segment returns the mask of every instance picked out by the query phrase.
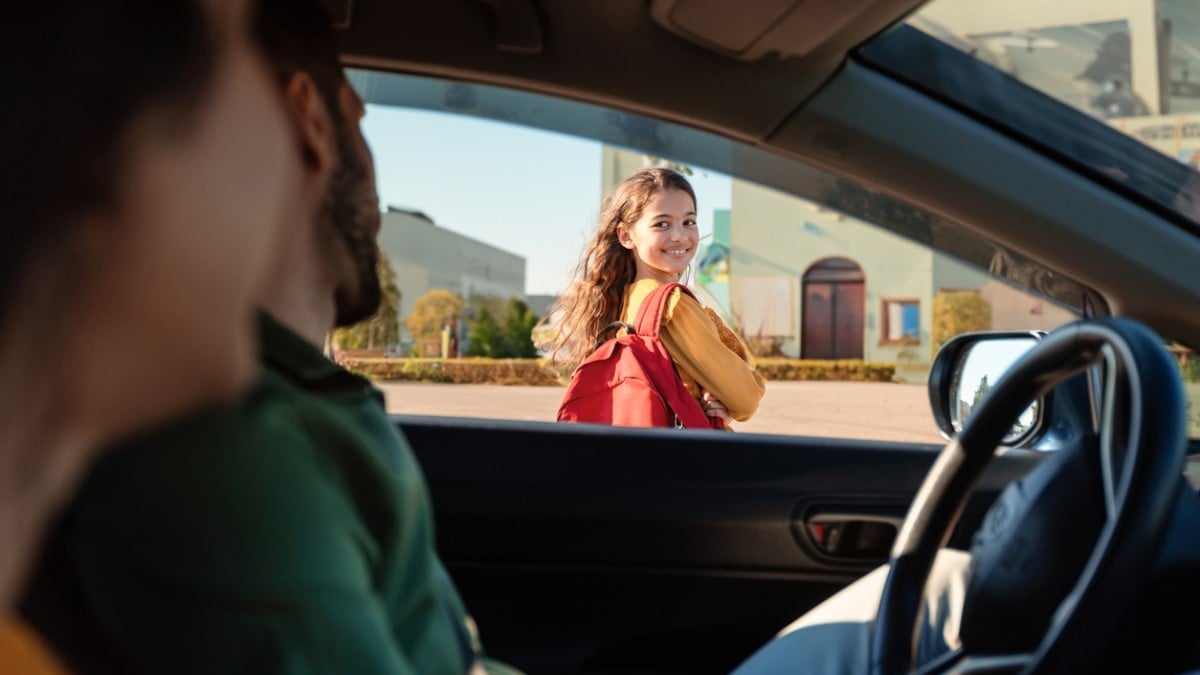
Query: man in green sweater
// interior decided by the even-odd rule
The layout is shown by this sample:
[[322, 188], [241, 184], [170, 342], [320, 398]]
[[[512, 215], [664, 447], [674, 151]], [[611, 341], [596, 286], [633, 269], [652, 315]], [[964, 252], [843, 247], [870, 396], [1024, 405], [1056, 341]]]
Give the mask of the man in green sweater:
[[256, 31], [260, 46], [275, 71], [295, 132], [296, 160], [305, 166], [305, 184], [296, 190], [294, 227], [281, 245], [276, 269], [261, 302], [262, 374], [256, 390], [236, 404], [204, 411], [129, 440], [94, 466], [50, 541], [23, 607], [27, 618], [46, 636], [75, 672], [393, 674], [427, 675], [513, 672], [485, 659], [463, 603], [436, 554], [428, 491], [415, 457], [386, 415], [381, 393], [368, 382], [329, 361], [319, 348], [332, 327], [351, 324], [375, 313], [381, 298], [376, 271], [380, 218], [371, 157], [358, 125], [365, 109], [339, 67], [331, 19], [315, 0], [262, 0]]

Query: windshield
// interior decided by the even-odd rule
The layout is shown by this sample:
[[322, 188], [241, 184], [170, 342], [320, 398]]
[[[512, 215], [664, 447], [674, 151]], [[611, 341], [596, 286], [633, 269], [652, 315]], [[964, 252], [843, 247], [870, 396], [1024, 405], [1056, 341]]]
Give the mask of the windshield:
[[[1037, 146], [1177, 223], [1185, 230], [1200, 236], [1200, 34], [1200, 4], [1192, 0], [1072, 0], [1053, 2], [1026, 0], [999, 3], [976, 0], [934, 0], [900, 27], [868, 46], [858, 55], [873, 67], [888, 72]], [[1168, 341], [1179, 361], [1189, 401], [1189, 436], [1200, 439], [1200, 360], [1193, 349]]]
[[[1197, 234], [1200, 228], [1200, 84], [1200, 5], [1192, 0], [1075, 0], [1049, 3], [1031, 0], [999, 3], [976, 0], [935, 0], [909, 19], [906, 25], [868, 46], [860, 55], [868, 62], [1026, 138], [1030, 142], [1079, 166], [1094, 178], [1124, 192]], [[971, 58], [949, 58], [914, 32], [938, 38], [942, 50], [963, 53]]]

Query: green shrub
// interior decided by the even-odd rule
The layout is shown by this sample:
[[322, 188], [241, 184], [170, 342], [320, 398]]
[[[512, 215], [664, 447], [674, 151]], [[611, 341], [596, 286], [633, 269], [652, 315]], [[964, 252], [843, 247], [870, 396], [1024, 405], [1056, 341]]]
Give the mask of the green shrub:
[[807, 360], [772, 358], [756, 359], [757, 370], [769, 381], [854, 381], [891, 382], [895, 374], [895, 364], [888, 362], [867, 362], [856, 360]]
[[[570, 371], [550, 366], [544, 359], [499, 359], [477, 358], [444, 359], [428, 358], [389, 358], [344, 356], [339, 361], [350, 370], [375, 381], [399, 381], [467, 384], [528, 385], [544, 386], [565, 384], [570, 378]], [[887, 362], [866, 362], [855, 360], [802, 360], [782, 358], [756, 359], [756, 369], [769, 381], [855, 381], [892, 382], [895, 374], [895, 364]]]
[[991, 328], [991, 306], [977, 291], [941, 291], [934, 297], [932, 305], [932, 348], [934, 355], [947, 342], [952, 338], [963, 333], [985, 330]]
[[398, 381], [467, 384], [532, 385], [555, 385], [560, 383], [557, 374], [545, 366], [541, 359], [497, 359], [475, 358], [449, 359], [421, 358], [344, 358], [341, 364], [352, 371], [375, 381]]

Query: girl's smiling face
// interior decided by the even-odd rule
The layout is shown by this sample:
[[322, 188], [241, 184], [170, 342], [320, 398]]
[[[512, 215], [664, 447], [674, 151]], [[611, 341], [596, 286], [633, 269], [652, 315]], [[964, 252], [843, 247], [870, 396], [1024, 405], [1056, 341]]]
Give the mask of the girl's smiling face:
[[637, 271], [636, 280], [653, 278], [665, 283], [678, 281], [696, 254], [699, 238], [694, 199], [682, 190], [668, 189], [652, 195], [643, 208], [641, 216], [632, 224], [619, 226], [618, 235], [621, 245], [633, 252]]

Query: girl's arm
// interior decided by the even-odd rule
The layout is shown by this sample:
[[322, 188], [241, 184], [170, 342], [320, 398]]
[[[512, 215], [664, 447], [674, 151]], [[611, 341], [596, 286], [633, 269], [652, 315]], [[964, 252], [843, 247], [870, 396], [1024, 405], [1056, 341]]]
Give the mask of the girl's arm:
[[737, 421], [745, 421], [753, 415], [765, 391], [765, 381], [755, 370], [752, 357], [744, 344], [715, 314], [711, 314], [690, 296], [678, 293], [676, 302], [670, 303], [660, 336], [679, 368], [692, 377], [702, 389], [724, 404], [730, 417]]

